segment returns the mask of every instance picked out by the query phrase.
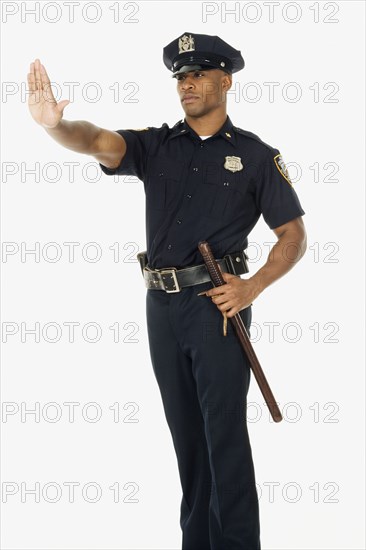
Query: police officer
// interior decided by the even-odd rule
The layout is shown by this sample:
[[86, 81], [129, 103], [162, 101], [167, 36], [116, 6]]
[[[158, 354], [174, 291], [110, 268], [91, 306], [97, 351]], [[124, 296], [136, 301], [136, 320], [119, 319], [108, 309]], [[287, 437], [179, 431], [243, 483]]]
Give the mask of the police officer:
[[[29, 108], [34, 119], [59, 143], [73, 150], [95, 156], [105, 174], [135, 175], [143, 182], [146, 194], [146, 254], [139, 254], [146, 287], [146, 312], [151, 359], [176, 454], [182, 490], [180, 517], [183, 550], [260, 550], [259, 513], [253, 462], [246, 421], [246, 401], [250, 380], [250, 367], [228, 319], [238, 312], [249, 332], [252, 303], [265, 288], [289, 271], [304, 254], [306, 247], [306, 234], [302, 219], [303, 211], [279, 151], [261, 140], [257, 135], [233, 125], [226, 111], [226, 95], [232, 84], [232, 74], [245, 66], [240, 52], [218, 37], [186, 32], [164, 48], [163, 61], [177, 81], [177, 92], [186, 117], [171, 128], [166, 124], [139, 130], [105, 130], [85, 121], [70, 122], [62, 119], [67, 100], [58, 103], [43, 92], [49, 84], [47, 72], [38, 59], [31, 66], [28, 81], [33, 94], [29, 97]], [[245, 251], [249, 234], [261, 215], [278, 239], [263, 267], [247, 279], [239, 277], [247, 271]], [[213, 288], [197, 246], [201, 240], [207, 241], [219, 263], [226, 285]]]

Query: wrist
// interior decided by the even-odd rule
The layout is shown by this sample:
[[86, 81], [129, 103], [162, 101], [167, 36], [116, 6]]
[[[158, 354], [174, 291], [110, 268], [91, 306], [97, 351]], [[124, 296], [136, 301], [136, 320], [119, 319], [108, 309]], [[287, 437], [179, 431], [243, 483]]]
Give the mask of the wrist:
[[45, 130], [48, 131], [57, 131], [61, 130], [64, 125], [62, 117], [54, 126], [42, 125]]
[[263, 276], [258, 272], [248, 279], [246, 280], [250, 283], [252, 290], [253, 296], [253, 300], [255, 300], [263, 291], [266, 287], [264, 283]]

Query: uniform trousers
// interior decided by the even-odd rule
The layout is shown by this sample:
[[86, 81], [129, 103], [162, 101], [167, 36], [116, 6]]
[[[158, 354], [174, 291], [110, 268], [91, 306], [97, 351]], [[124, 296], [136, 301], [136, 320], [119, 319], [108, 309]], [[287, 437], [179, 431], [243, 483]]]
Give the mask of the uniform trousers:
[[[152, 289], [147, 289], [146, 300], [147, 327], [152, 366], [160, 390], [165, 415], [171, 434], [177, 459], [179, 475], [183, 494], [180, 509], [180, 524], [182, 531], [182, 550], [260, 550], [259, 510], [252, 453], [247, 429], [246, 414], [247, 393], [250, 381], [250, 367], [229, 319], [227, 325], [227, 335], [223, 336], [223, 316], [210, 297], [196, 296], [198, 292], [212, 288], [212, 282], [205, 282], [173, 293]], [[248, 331], [251, 323], [251, 306], [239, 312]]]

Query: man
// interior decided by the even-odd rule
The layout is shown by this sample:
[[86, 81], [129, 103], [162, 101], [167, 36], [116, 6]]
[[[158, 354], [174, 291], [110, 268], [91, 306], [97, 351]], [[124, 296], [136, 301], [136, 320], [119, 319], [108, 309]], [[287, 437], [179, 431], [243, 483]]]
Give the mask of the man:
[[[62, 146], [96, 157], [104, 173], [134, 175], [143, 181], [146, 194], [146, 256], [140, 255], [146, 288], [146, 312], [151, 359], [176, 453], [182, 489], [180, 525], [183, 533], [182, 549], [187, 550], [260, 550], [259, 515], [253, 463], [246, 422], [246, 400], [250, 379], [250, 367], [230, 324], [223, 333], [223, 318], [239, 313], [248, 331], [251, 323], [251, 305], [261, 292], [295, 265], [306, 250], [306, 234], [301, 217], [304, 213], [292, 185], [280, 153], [257, 136], [233, 125], [226, 111], [226, 95], [232, 84], [232, 74], [243, 68], [244, 62], [240, 52], [216, 36], [185, 33], [164, 48], [163, 62], [177, 79], [177, 91], [186, 117], [172, 128], [165, 124], [140, 130], [105, 130], [85, 121], [70, 122], [61, 119], [67, 100], [57, 103], [50, 97], [49, 80], [45, 69], [38, 60], [31, 64], [29, 85], [33, 93], [28, 102], [32, 116]], [[244, 250], [248, 243], [247, 238], [261, 214], [278, 239], [263, 267], [246, 280], [240, 277], [246, 270]], [[214, 289], [196, 245], [206, 239], [220, 264], [226, 284]]]

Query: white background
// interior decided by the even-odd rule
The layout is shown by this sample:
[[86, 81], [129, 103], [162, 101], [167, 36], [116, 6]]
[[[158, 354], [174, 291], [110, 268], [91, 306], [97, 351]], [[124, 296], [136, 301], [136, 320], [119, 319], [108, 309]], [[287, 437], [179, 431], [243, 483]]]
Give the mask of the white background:
[[[26, 84], [30, 62], [39, 57], [60, 90], [57, 100], [70, 98], [68, 82], [78, 83], [72, 103], [63, 112], [66, 120], [87, 120], [108, 129], [172, 125], [183, 116], [171, 77], [162, 62], [162, 47], [185, 32], [215, 34], [242, 51], [247, 66], [234, 77], [234, 93], [229, 97], [228, 112], [235, 125], [253, 132], [281, 151], [304, 209], [309, 247], [305, 257], [288, 275], [266, 290], [253, 306], [253, 344], [285, 417], [281, 424], [272, 423], [253, 376], [249, 392], [249, 426], [259, 490], [263, 550], [353, 550], [366, 548], [363, 536], [364, 448], [363, 267], [364, 245], [364, 2], [238, 2], [234, 3], [162, 2], [119, 3], [119, 22], [112, 21], [116, 3], [99, 2], [100, 20], [96, 21], [95, 3], [76, 5], [74, 23], [64, 2], [38, 3], [39, 21], [25, 10], [35, 9], [35, 2], [2, 2], [2, 149], [2, 242], [8, 253], [2, 255], [2, 402], [7, 415], [2, 414], [2, 549], [180, 549], [179, 509], [181, 493], [176, 460], [149, 354], [145, 318], [145, 288], [134, 254], [146, 248], [143, 183], [108, 177], [91, 165], [85, 178], [85, 165], [96, 160], [60, 147], [32, 119], [27, 107]], [[261, 219], [250, 236], [251, 274], [263, 264], [275, 236]], [[87, 342], [81, 328], [93, 322], [102, 330], [99, 341]], [[28, 329], [40, 326], [39, 343], [32, 334], [22, 334], [22, 325]], [[52, 343], [56, 330], [41, 331], [49, 322], [59, 327], [59, 340]], [[84, 245], [97, 242], [103, 256], [93, 263], [95, 249]], [[76, 402], [74, 422], [70, 422], [66, 402]], [[39, 246], [40, 256], [21, 255], [22, 246], [29, 250]], [[70, 340], [66, 322], [76, 322], [74, 343]], [[79, 243], [71, 263], [66, 242]], [[21, 408], [31, 409], [40, 408], [38, 422], [33, 414], [21, 415]], [[67, 485], [76, 482], [74, 503], [70, 501]], [[61, 257], [52, 263], [56, 248], [47, 248], [47, 243], [57, 243]], [[96, 402], [102, 415], [99, 421], [91, 422], [96, 410], [90, 403]], [[96, 101], [90, 82], [97, 83], [102, 96]], [[74, 179], [70, 178], [67, 162], [76, 162]], [[114, 262], [113, 243], [118, 243], [120, 259]], [[40, 499], [24, 491], [38, 486]], [[115, 402], [119, 404], [119, 421], [113, 422]], [[119, 341], [115, 342], [112, 325], [120, 327]], [[99, 501], [92, 503], [96, 493], [90, 482], [101, 490]], [[57, 409], [46, 404], [56, 402], [60, 418], [52, 423]], [[111, 485], [121, 490], [115, 503]], [[270, 82], [275, 83], [273, 102], [269, 95]], [[37, 166], [41, 176], [24, 172]], [[313, 175], [316, 162], [320, 168], [318, 182]], [[86, 335], [93, 340], [96, 333], [91, 327]], [[119, 98], [111, 92], [119, 83]], [[272, 22], [269, 3], [275, 11]]]

